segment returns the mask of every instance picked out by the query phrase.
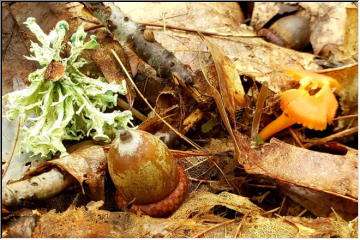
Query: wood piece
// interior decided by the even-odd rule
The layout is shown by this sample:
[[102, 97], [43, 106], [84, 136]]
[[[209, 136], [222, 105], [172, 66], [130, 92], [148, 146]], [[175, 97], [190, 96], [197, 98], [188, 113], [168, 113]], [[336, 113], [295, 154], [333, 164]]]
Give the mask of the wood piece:
[[71, 184], [72, 178], [69, 176], [62, 173], [56, 168], [49, 171], [25, 180], [19, 181], [14, 182], [4, 186], [2, 193], [2, 199], [3, 203], [7, 206], [16, 206], [21, 205], [24, 200], [30, 200], [38, 199], [36, 200], [45, 199], [54, 196], [62, 191]]
[[170, 77], [174, 74], [185, 83], [192, 83], [193, 74], [174, 56], [174, 54], [162, 47], [158, 42], [151, 40], [146, 40], [144, 34], [145, 26], [137, 24], [124, 15], [120, 9], [112, 3], [90, 2], [82, 2], [94, 16], [98, 18], [102, 24], [108, 28], [113, 33], [115, 38], [123, 44], [131, 44], [133, 49], [136, 53], [140, 57], [155, 69], [160, 77]]

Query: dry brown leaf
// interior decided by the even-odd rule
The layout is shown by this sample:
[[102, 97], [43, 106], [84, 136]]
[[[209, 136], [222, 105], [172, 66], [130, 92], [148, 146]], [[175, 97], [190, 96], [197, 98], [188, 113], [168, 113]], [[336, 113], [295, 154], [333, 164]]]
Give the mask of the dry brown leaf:
[[107, 170], [106, 167], [106, 155], [104, 150], [102, 146], [98, 145], [86, 145], [79, 148], [67, 156], [57, 159], [45, 162], [34, 169], [26, 173], [25, 178], [35, 175], [42, 172], [45, 169], [51, 168], [52, 166], [56, 166], [69, 174], [75, 178], [79, 183], [82, 188], [85, 182], [89, 187], [89, 194], [93, 200], [104, 200], [105, 195], [104, 191], [104, 176]]
[[236, 111], [245, 106], [246, 102], [245, 94], [240, 78], [233, 62], [228, 58], [220, 47], [213, 43], [207, 38], [205, 38], [205, 42], [210, 52], [216, 68], [218, 79], [218, 84], [220, 91], [225, 107], [229, 112], [231, 114], [231, 118], [234, 119]]
[[276, 93], [287, 90], [296, 86], [296, 82], [290, 77], [284, 74], [283, 71], [290, 69], [297, 68], [315, 71], [321, 69], [317, 64], [315, 60], [315, 56], [311, 54], [298, 52], [291, 49], [286, 49], [258, 39], [259, 40], [253, 42], [245, 51], [239, 52], [236, 58], [235, 65], [240, 75], [248, 76], [261, 83], [267, 82], [269, 89]]
[[[190, 200], [184, 203], [183, 207], [190, 211], [182, 211], [183, 218], [179, 215], [164, 219], [158, 219], [145, 216], [137, 216], [134, 214], [126, 212], [110, 212], [96, 209], [76, 208], [70, 208], [62, 213], [56, 213], [52, 211], [41, 216], [33, 232], [32, 237], [179, 237], [239, 237], [249, 238], [254, 237], [274, 237], [339, 237], [357, 237], [356, 221], [349, 223], [337, 218], [323, 218], [311, 219], [295, 217], [268, 218], [260, 215], [255, 205], [247, 199], [230, 193], [219, 195], [204, 192], [193, 195]], [[228, 207], [241, 212], [248, 212], [242, 217], [230, 220], [211, 214], [206, 214], [207, 210], [219, 205]], [[206, 208], [201, 208], [196, 201], [199, 200], [206, 202], [209, 197], [211, 203], [206, 205]], [[187, 215], [192, 211], [200, 211], [201, 214], [198, 214], [189, 219]], [[240, 202], [240, 207], [235, 204]], [[193, 207], [190, 204], [196, 203]]]
[[251, 214], [255, 215], [263, 212], [263, 210], [258, 207], [254, 204], [247, 198], [234, 194], [226, 192], [222, 192], [218, 194], [215, 194], [207, 192], [197, 191], [198, 192], [193, 192], [189, 199], [169, 218], [174, 219], [186, 219], [192, 214], [196, 213], [198, 215], [205, 214], [209, 212], [214, 206], [219, 205], [224, 206], [228, 208], [236, 211], [243, 214]]
[[77, 27], [80, 23], [79, 15], [83, 6], [79, 3], [73, 3], [51, 2], [44, 3], [36, 2], [38, 3], [24, 2], [18, 2], [11, 5], [11, 12], [15, 19], [24, 39], [24, 41], [28, 50], [30, 45], [30, 40], [36, 41], [36, 38], [27, 27], [23, 24], [28, 17], [33, 17], [37, 19], [39, 25], [43, 31], [47, 33], [55, 26], [58, 21], [62, 20], [66, 20], [69, 24], [69, 30], [65, 37], [65, 41], [76, 31]]
[[230, 29], [234, 26], [239, 26], [244, 19], [244, 18], [239, 5], [234, 2], [155, 2], [120, 2], [115, 3], [124, 13], [134, 21], [143, 22], [157, 22], [162, 23], [165, 19], [165, 24], [174, 25], [182, 27], [189, 27], [202, 30], [220, 30], [225, 31]]
[[343, 48], [347, 55], [352, 57], [357, 60], [358, 60], [358, 8], [352, 7], [350, 8], [346, 8], [346, 13], [347, 17], [346, 21], [345, 30], [344, 41]]
[[[219, 86], [219, 80], [220, 80], [211, 69], [206, 63], [206, 61], [204, 57], [204, 55], [200, 55], [199, 62], [207, 84], [208, 84], [208, 90], [211, 96], [213, 97], [222, 120], [225, 126], [225, 127], [234, 143], [236, 155], [237, 158], [239, 156], [240, 150], [230, 123], [227, 113], [225, 109], [225, 104], [223, 98], [223, 97], [217, 89], [216, 86]], [[235, 112], [232, 112], [232, 117], [235, 118]]]
[[[136, 22], [164, 23], [163, 19], [165, 19], [165, 25], [168, 24], [175, 26], [190, 28], [192, 29], [210, 31], [216, 33], [224, 33], [232, 35], [254, 35], [245, 25], [241, 25], [242, 14], [239, 5], [233, 2], [221, 3], [216, 2], [208, 3], [185, 2], [183, 3], [154, 3], [145, 2], [141, 3], [116, 3], [126, 15]], [[200, 68], [197, 60], [198, 50], [206, 51], [206, 47], [201, 41], [197, 33], [190, 33], [168, 29], [158, 28], [152, 28], [156, 40], [167, 49], [175, 54], [176, 57], [183, 63], [189, 65], [194, 72]], [[222, 39], [212, 38], [218, 44], [228, 53], [240, 52], [231, 42]]]
[[[345, 40], [344, 38], [346, 30], [346, 25], [345, 27], [347, 16], [346, 9], [350, 7], [355, 7], [353, 3], [347, 2], [340, 3], [328, 2], [319, 2], [317, 3], [313, 2], [309, 2], [305, 3], [303, 2], [298, 4], [303, 7], [311, 16], [311, 33], [310, 40], [315, 54], [317, 54], [322, 50], [325, 45], [329, 44], [333, 44], [339, 47], [343, 45]], [[337, 56], [336, 59], [340, 59], [345, 56]], [[345, 53], [339, 52], [337, 54], [343, 54]]]
[[[272, 218], [268, 218], [260, 216], [250, 216], [252, 217], [247, 217], [237, 223], [230, 223], [225, 226], [219, 227], [205, 234], [204, 237], [213, 238], [235, 237], [242, 238], [303, 238], [338, 237], [342, 229], [338, 229], [337, 222], [328, 218], [321, 218], [313, 219], [290, 217]], [[340, 227], [346, 227], [344, 223]], [[354, 236], [349, 234], [345, 236]], [[237, 235], [237, 229], [239, 230]]]
[[[340, 84], [340, 88], [335, 91], [340, 97], [340, 101], [339, 101], [341, 109], [341, 115], [345, 115], [356, 114], [358, 113], [358, 64], [354, 64], [352, 65], [348, 65], [343, 67], [323, 70], [318, 72], [331, 77], [337, 80]], [[352, 126], [357, 125], [357, 121], [353, 121], [353, 119], [345, 119], [340, 121], [339, 122], [338, 129], [349, 128], [352, 120]]]
[[256, 31], [260, 30], [266, 23], [276, 15], [277, 15], [279, 11], [282, 4], [283, 3], [277, 2], [255, 2], [251, 20], [251, 26], [253, 26]]
[[350, 200], [339, 197], [322, 192], [312, 190], [308, 188], [296, 186], [291, 184], [279, 183], [278, 185], [280, 189], [285, 195], [290, 197], [294, 202], [296, 202], [315, 215], [319, 217], [327, 217], [335, 211], [338, 214], [344, 219], [348, 221], [352, 220], [358, 216], [358, 204]]
[[[9, 219], [11, 220], [5, 224], [4, 224], [3, 220], [2, 222], [2, 237], [5, 238], [31, 238], [32, 233], [37, 221], [41, 215], [41, 214], [38, 210], [22, 209], [10, 214], [15, 217]], [[3, 216], [2, 220], [5, 218]]]
[[185, 118], [182, 125], [183, 125], [183, 127], [182, 132], [186, 133], [188, 131], [199, 121], [203, 118], [204, 114], [204, 112], [198, 108], [197, 108], [189, 115]]
[[[159, 94], [156, 100], [156, 109], [159, 114], [164, 114], [166, 111], [167, 113], [169, 108], [170, 108], [174, 109], [173, 107], [179, 102], [179, 95], [175, 90], [168, 86], [166, 86]], [[175, 109], [178, 108], [180, 107], [178, 105]]]
[[129, 58], [129, 64], [134, 66], [131, 66], [132, 70], [136, 64], [137, 70], [136, 68], [137, 73], [136, 77], [134, 80], [139, 89], [141, 90], [143, 94], [148, 100], [152, 105], [155, 105], [157, 97], [158, 97], [160, 92], [162, 91], [164, 87], [168, 82], [166, 79], [161, 78], [157, 77], [156, 72], [153, 68], [140, 59], [139, 60], [141, 61], [137, 62], [133, 62], [137, 60], [133, 60], [131, 59], [136, 58], [131, 55], [130, 50], [127, 50]]
[[34, 62], [28, 60], [23, 57], [29, 55], [28, 49], [24, 42], [21, 32], [17, 23], [13, 17], [9, 6], [4, 6], [6, 7], [2, 7], [2, 25], [3, 29], [2, 34], [2, 80], [1, 84], [2, 88], [2, 95], [7, 93], [18, 89], [19, 86], [24, 87], [24, 83], [28, 80], [27, 79], [28, 74], [35, 70], [37, 66]]
[[[262, 39], [258, 38], [225, 37], [221, 38], [213, 37], [206, 37], [213, 43], [220, 47], [234, 63], [239, 73], [251, 77], [260, 82], [268, 81], [270, 90], [278, 92], [291, 88], [292, 79], [276, 71], [286, 70], [286, 66], [296, 66], [310, 70], [317, 70], [322, 68], [315, 61], [315, 56], [311, 54], [299, 52], [284, 48], [268, 43]], [[116, 3], [122, 10], [126, 14], [132, 19], [139, 22], [154, 22], [163, 23], [161, 13], [166, 12], [165, 17], [165, 24], [187, 27], [188, 28], [205, 30], [214, 29], [214, 32], [224, 33], [225, 29], [228, 34], [247, 36], [256, 36], [250, 27], [233, 20], [239, 10], [238, 6], [228, 4], [233, 8], [225, 14], [220, 8], [215, 12], [203, 3], [198, 5], [205, 5], [205, 8], [197, 8], [195, 3], [154, 3]], [[207, 52], [206, 45], [203, 44], [199, 36], [194, 33], [178, 31], [171, 29], [153, 28], [155, 39], [167, 49], [174, 53], [177, 58], [183, 63], [189, 65], [194, 72], [200, 69], [200, 65], [197, 59], [200, 52]], [[166, 10], [158, 10], [163, 4], [166, 5]], [[198, 89], [201, 94], [203, 94], [202, 89]], [[152, 15], [148, 13], [154, 11]], [[215, 23], [212, 19], [217, 19]], [[224, 3], [215, 3], [222, 5]]]
[[96, 35], [97, 40], [101, 46], [95, 53], [91, 52], [91, 56], [89, 56], [95, 63], [100, 69], [107, 81], [112, 82], [121, 83], [124, 79], [127, 84], [127, 90], [128, 92], [126, 96], [128, 102], [131, 107], [133, 105], [136, 94], [131, 84], [118, 67], [116, 61], [109, 50], [114, 50], [122, 60], [124, 62], [128, 62], [125, 61], [126, 57], [123, 49], [121, 45], [117, 41], [113, 40], [111, 34], [104, 28], [94, 30], [87, 33]]
[[244, 165], [246, 172], [254, 174], [262, 174], [280, 181], [286, 182], [312, 189], [328, 193], [349, 199], [357, 203], [358, 193], [358, 177], [357, 162], [358, 156], [357, 151], [353, 152], [348, 152], [346, 156], [334, 155], [312, 151], [294, 146], [272, 138], [271, 142], [258, 149], [253, 150], [248, 154], [249, 158]]

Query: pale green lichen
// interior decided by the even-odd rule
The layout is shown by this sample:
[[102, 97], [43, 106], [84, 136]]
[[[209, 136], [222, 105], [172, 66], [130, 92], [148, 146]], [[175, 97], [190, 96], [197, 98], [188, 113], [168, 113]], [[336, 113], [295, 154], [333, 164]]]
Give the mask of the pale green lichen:
[[[79, 140], [85, 137], [89, 136], [96, 140], [108, 142], [119, 132], [118, 127], [127, 127], [132, 118], [131, 111], [114, 111], [110, 113], [104, 113], [108, 109], [117, 105], [117, 94], [127, 94], [124, 80], [122, 84], [112, 83], [107, 83], [104, 78], [100, 77], [96, 79], [87, 76], [78, 70], [88, 62], [84, 58], [77, 58], [83, 50], [99, 48], [95, 36], [90, 36], [90, 41], [84, 42], [87, 34], [84, 30], [84, 25], [79, 26], [78, 30], [73, 34], [68, 43], [70, 47], [70, 56], [66, 58], [61, 58], [61, 53], [63, 49], [63, 41], [69, 26], [66, 21], [59, 21], [53, 30], [47, 35], [41, 30], [34, 18], [28, 18], [25, 23], [37, 38], [40, 44], [31, 42], [30, 51], [33, 55], [26, 58], [39, 62], [41, 68], [28, 75], [28, 79], [32, 84], [27, 88], [7, 94], [2, 98], [8, 101], [7, 110], [5, 114], [7, 119], [13, 120], [20, 115], [22, 122], [22, 149], [35, 155], [45, 156], [59, 152], [64, 156], [67, 152], [63, 144], [63, 140]], [[48, 66], [52, 61], [56, 61], [65, 66], [65, 71], [62, 77], [57, 81], [46, 79], [44, 75]]]

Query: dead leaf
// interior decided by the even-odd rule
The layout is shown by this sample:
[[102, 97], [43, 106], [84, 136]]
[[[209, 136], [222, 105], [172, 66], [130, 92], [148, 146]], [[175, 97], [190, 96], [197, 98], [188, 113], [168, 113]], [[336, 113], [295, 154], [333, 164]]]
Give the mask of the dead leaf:
[[191, 114], [185, 118], [182, 125], [183, 125], [183, 127], [182, 132], [185, 133], [189, 131], [197, 122], [203, 118], [204, 114], [204, 112], [198, 108], [191, 113]]
[[[208, 37], [206, 38], [223, 50], [228, 57], [233, 61], [239, 73], [253, 78], [257, 81], [262, 82], [268, 81], [270, 89], [276, 93], [291, 88], [291, 83], [292, 79], [277, 72], [286, 69], [286, 66], [295, 65], [308, 70], [316, 70], [321, 68], [315, 60], [315, 55], [299, 52], [284, 48], [268, 43], [262, 39], [258, 38], [252, 38], [230, 37], [232, 35], [255, 36], [254, 31], [250, 27], [233, 20], [239, 10], [238, 6], [229, 4], [225, 9], [229, 8], [226, 14], [221, 10], [214, 12], [209, 5], [202, 9], [196, 8], [196, 3], [158, 3], [154, 4], [146, 3], [116, 3], [132, 20], [142, 22], [155, 22], [164, 23], [162, 13], [166, 12], [165, 17], [165, 28], [167, 24], [179, 26], [185, 26], [189, 28], [205, 30], [213, 29], [214, 33], [226, 31], [230, 36], [225, 38]], [[207, 52], [206, 46], [202, 42], [197, 34], [190, 32], [184, 32], [171, 29], [151, 28], [155, 35], [155, 39], [167, 49], [174, 53], [177, 58], [183, 63], [189, 65], [194, 72], [200, 69], [198, 58], [199, 52], [203, 53]], [[166, 10], [158, 10], [164, 5]], [[203, 94], [202, 89], [198, 89], [199, 93]], [[198, 99], [199, 103], [205, 99]], [[216, 23], [211, 20], [216, 19]], [[149, 10], [153, 13], [151, 16]]]
[[93, 200], [104, 200], [105, 195], [104, 184], [104, 177], [107, 171], [106, 166], [106, 155], [102, 146], [96, 145], [85, 145], [67, 156], [49, 161], [43, 163], [36, 168], [26, 173], [24, 178], [28, 178], [32, 176], [37, 175], [47, 169], [55, 166], [61, 169], [72, 176], [78, 181], [84, 192], [84, 182], [89, 186], [89, 194]]
[[[198, 60], [199, 53], [208, 54], [206, 47], [196, 33], [167, 28], [167, 24], [238, 36], [206, 37], [214, 46], [220, 60], [217, 65], [203, 67], [205, 78], [194, 79], [194, 85], [184, 89], [173, 87], [171, 92], [161, 94], [157, 106], [162, 116], [180, 129], [188, 130], [199, 119], [198, 108], [205, 113], [214, 98], [225, 125], [239, 153], [239, 161], [249, 173], [265, 175], [278, 180], [280, 184], [293, 183], [293, 191], [286, 191], [289, 196], [317, 215], [329, 215], [331, 206], [340, 216], [353, 215], [357, 202], [357, 151], [342, 156], [319, 153], [295, 147], [276, 140], [260, 148], [251, 149], [249, 138], [233, 130], [227, 115], [226, 110], [234, 117], [237, 108], [232, 89], [235, 85], [231, 81], [239, 78], [239, 74], [261, 83], [267, 83], [269, 88], [276, 93], [295, 87], [296, 82], [282, 74], [282, 70], [295, 66], [316, 72], [321, 68], [317, 63], [313, 54], [298, 52], [276, 46], [257, 38], [242, 38], [237, 35], [255, 36], [251, 27], [240, 24], [243, 19], [238, 3], [116, 3], [132, 20], [144, 22], [155, 22], [163, 24], [164, 28], [153, 28], [156, 40], [176, 55], [183, 63], [189, 64], [193, 71], [201, 69]], [[205, 147], [204, 152], [182, 151], [172, 151], [178, 157], [187, 157], [194, 160], [183, 159], [182, 164], [187, 165], [189, 173], [193, 177], [196, 190], [172, 217], [165, 219], [156, 219], [145, 216], [141, 217], [127, 212], [112, 212], [100, 210], [101, 202], [93, 202], [85, 207], [69, 209], [59, 214], [53, 211], [41, 216], [32, 237], [218, 237], [357, 237], [357, 220], [347, 222], [337, 217], [315, 218], [278, 217], [259, 208], [246, 197], [227, 192], [216, 194], [197, 189], [201, 181], [209, 179], [209, 184], [201, 184], [202, 189], [217, 191], [237, 191], [233, 185], [238, 177], [234, 177], [235, 171], [240, 169], [237, 161], [229, 161], [231, 156], [215, 154], [233, 149], [233, 143], [227, 139], [211, 139], [211, 149]], [[81, 185], [88, 185], [94, 199], [102, 198], [104, 189], [103, 176], [106, 171], [106, 155], [101, 146], [84, 143], [65, 160], [57, 159], [49, 163], [47, 167], [57, 166], [74, 176]], [[83, 9], [80, 3], [56, 3], [36, 4], [37, 10], [29, 3], [12, 3], [13, 13], [19, 14], [14, 21], [20, 25], [30, 14], [42, 20], [42, 27], [52, 26], [59, 18], [69, 20], [73, 17], [78, 20], [77, 9]], [[329, 69], [326, 74], [340, 75], [344, 88], [338, 90], [343, 115], [357, 111], [357, 73], [353, 65], [339, 69]], [[164, 86], [170, 83], [146, 73], [148, 69], [145, 64], [131, 58], [129, 68], [136, 77], [136, 83], [147, 99], [154, 105]], [[27, 43], [30, 37], [21, 30], [12, 32], [14, 25], [9, 18], [11, 40], [5, 39], [5, 45], [18, 47], [18, 53], [6, 56], [7, 63], [11, 63], [11, 57], [15, 56], [14, 64], [5, 69], [10, 74], [6, 84], [10, 90], [22, 74], [24, 60], [20, 61]], [[96, 57], [103, 74], [109, 79], [116, 80], [123, 79], [121, 75], [112, 70], [109, 53], [100, 49]], [[268, 12], [254, 12], [253, 19], [260, 18], [255, 24], [266, 24], [263, 19], [270, 19], [283, 11], [295, 11], [281, 9], [282, 3], [269, 3]], [[343, 48], [339, 50], [338, 57], [345, 53], [353, 58], [357, 42], [354, 31], [345, 33]], [[159, 117], [149, 117], [140, 127], [152, 131], [160, 129], [162, 124]], [[354, 10], [348, 10], [346, 29], [354, 28]], [[195, 134], [190, 136], [202, 143], [209, 141], [206, 137]], [[218, 81], [217, 73], [229, 76], [228, 81]], [[241, 169], [242, 181], [249, 175]], [[248, 96], [255, 99], [254, 92], [248, 91]], [[188, 102], [188, 92], [195, 100]], [[150, 109], [141, 106], [140, 111], [145, 112]], [[109, 43], [107, 50], [117, 47]], [[221, 180], [212, 180], [212, 174]], [[219, 215], [218, 208], [225, 209]], [[222, 214], [230, 214], [230, 220]], [[222, 128], [220, 138], [225, 134]], [[240, 122], [240, 130], [245, 130]], [[65, 12], [73, 14], [70, 18]], [[232, 184], [226, 181], [228, 176]], [[129, 64], [124, 57], [124, 64]], [[298, 7], [301, 3], [293, 3]], [[249, 112], [253, 110], [250, 105]]]
[[[137, 22], [144, 22], [164, 24], [165, 20], [165, 28], [151, 28], [155, 35], [155, 39], [168, 50], [174, 53], [177, 58], [183, 63], [190, 66], [194, 73], [200, 68], [197, 60], [198, 50], [203, 51], [207, 51], [204, 45], [200, 40], [196, 32], [190, 33], [168, 29], [166, 26], [168, 24], [175, 26], [183, 27], [214, 32], [215, 34], [219, 32], [231, 35], [254, 35], [245, 25], [241, 25], [242, 14], [238, 3], [230, 2], [225, 4], [216, 2], [208, 3], [185, 2], [183, 3], [115, 3], [121, 10], [133, 20]], [[220, 47], [228, 50], [234, 46], [230, 41], [213, 38], [217, 44], [221, 43]], [[239, 52], [230, 50], [225, 52]]]
[[315, 191], [305, 187], [301, 187], [290, 184], [283, 183], [279, 183], [278, 185], [283, 193], [288, 196], [293, 200], [311, 212], [315, 215], [319, 217], [327, 217], [335, 211], [338, 214], [344, 219], [348, 221], [352, 220], [357, 217], [358, 213], [358, 206], [357, 202], [356, 202], [326, 193], [318, 191]]
[[230, 209], [234, 210], [243, 214], [252, 214], [256, 215], [262, 212], [262, 210], [250, 201], [248, 198], [226, 192], [223, 192], [219, 194], [213, 194], [213, 193], [197, 191], [193, 193], [191, 197], [169, 218], [174, 219], [186, 219], [192, 214], [196, 213], [198, 216], [206, 213], [214, 207], [214, 206], [219, 205], [224, 206]]
[[[346, 41], [345, 37], [351, 37], [346, 35], [346, 31], [347, 14], [347, 8], [351, 8], [355, 7], [353, 3], [348, 2], [344, 2], [339, 4], [327, 2], [311, 3], [306, 3], [299, 3], [311, 16], [311, 32], [310, 41], [315, 54], [319, 54], [322, 49], [327, 45], [333, 45], [339, 48], [343, 47]], [[351, 60], [352, 56], [346, 51], [341, 50], [334, 52], [335, 56], [333, 58], [335, 62], [339, 62], [347, 60], [353, 63]], [[348, 16], [353, 20], [352, 16]], [[355, 31], [352, 28], [351, 31]], [[357, 17], [356, 20], [357, 23]]]
[[[37, 19], [39, 25], [43, 31], [47, 33], [55, 26], [57, 22], [63, 19], [67, 20], [69, 24], [69, 30], [66, 35], [64, 41], [70, 37], [74, 32], [77, 28], [80, 23], [79, 14], [82, 7], [81, 3], [69, 3], [53, 2], [41, 3], [19, 2], [11, 5], [11, 12], [14, 17], [21, 32], [21, 33], [28, 50], [30, 45], [30, 40], [35, 41], [36, 43], [36, 38], [31, 32], [23, 23], [29, 17], [33, 17]], [[67, 10], [71, 7], [72, 11]]]
[[251, 26], [253, 26], [256, 31], [260, 30], [266, 23], [276, 15], [277, 15], [279, 11], [282, 4], [283, 3], [277, 2], [255, 2], [251, 20]]
[[158, 22], [167, 24], [204, 30], [221, 30], [225, 31], [231, 29], [233, 26], [238, 27], [244, 18], [239, 5], [234, 2], [186, 2], [146, 2], [148, 3], [140, 2], [119, 2], [115, 4], [129, 17], [134, 21], [140, 22]]
[[[33, 229], [35, 228], [37, 222], [41, 215], [40, 214], [32, 213], [31, 210], [19, 210], [22, 212], [18, 213], [14, 213], [15, 217], [11, 218], [11, 219], [7, 224], [2, 226], [2, 237], [9, 238], [31, 238], [32, 236]], [[4, 222], [1, 223], [4, 224]]]
[[215, 44], [211, 42], [208, 38], [205, 38], [205, 42], [210, 52], [216, 68], [218, 79], [218, 84], [220, 91], [225, 107], [229, 112], [231, 114], [231, 118], [234, 119], [236, 110], [238, 110], [246, 105], [245, 93], [241, 81], [237, 72], [235, 66], [231, 60], [226, 56], [222, 49]]
[[[63, 213], [57, 213], [53, 211], [41, 215], [32, 234], [32, 237], [149, 237], [189, 237], [193, 236], [214, 237], [224, 237], [224, 230], [226, 227], [226, 233], [225, 237], [295, 237], [333, 237], [337, 236], [346, 237], [353, 237], [357, 235], [356, 222], [350, 222], [350, 224], [338, 218], [324, 218], [310, 219], [294, 217], [269, 218], [261, 216], [258, 208], [246, 198], [231, 193], [214, 194], [203, 192], [192, 195], [188, 201], [171, 217], [167, 219], [159, 219], [146, 216], [138, 216], [134, 214], [126, 212], [111, 212], [100, 210], [95, 207], [88, 210], [84, 207], [77, 208], [71, 207]], [[239, 212], [248, 213], [241, 217], [230, 220], [207, 212], [216, 206], [224, 206]], [[201, 207], [204, 202], [206, 207]]]
[[[223, 97], [217, 89], [216, 86], [219, 86], [219, 82], [220, 80], [211, 69], [207, 63], [206, 65], [206, 60], [203, 55], [200, 55], [199, 62], [207, 84], [208, 84], [208, 90], [211, 96], [213, 97], [222, 120], [224, 124], [227, 131], [231, 137], [234, 143], [236, 155], [236, 159], [239, 156], [240, 150], [237, 142], [231, 125], [227, 113], [225, 109], [225, 104], [223, 100]], [[235, 112], [232, 112], [232, 117], [235, 118]]]
[[[340, 84], [340, 88], [335, 91], [340, 97], [340, 101], [339, 101], [341, 109], [341, 115], [345, 115], [356, 114], [358, 113], [358, 64], [352, 64], [354, 65], [349, 65], [342, 67], [323, 70], [318, 72], [331, 77], [337, 80]], [[345, 120], [340, 120], [337, 129], [349, 128], [357, 125], [357, 121], [353, 121], [352, 119], [343, 119]]]
[[276, 93], [278, 93], [295, 87], [297, 83], [291, 78], [283, 73], [284, 70], [296, 68], [311, 70], [313, 71], [321, 69], [315, 61], [315, 56], [311, 54], [298, 52], [291, 49], [283, 48], [273, 44], [258, 40], [250, 45], [248, 47], [245, 51], [240, 52], [236, 57], [235, 65], [240, 75], [244, 75], [252, 78], [258, 82], [262, 83], [266, 82], [269, 89]]
[[245, 161], [245, 169], [248, 173], [255, 174], [262, 174], [280, 181], [291, 183], [300, 186], [328, 193], [348, 199], [357, 202], [358, 192], [358, 177], [357, 162], [358, 154], [351, 152], [344, 156], [334, 155], [312, 151], [287, 144], [272, 137], [271, 142], [256, 150], [249, 154], [249, 160]]
[[9, 6], [5, 6], [7, 7], [2, 7], [2, 23], [3, 29], [2, 36], [3, 40], [2, 49], [2, 95], [7, 93], [18, 89], [25, 86], [25, 82], [27, 82], [27, 78], [28, 74], [37, 69], [35, 63], [24, 58], [24, 56], [29, 55], [28, 49], [24, 42], [23, 37], [19, 28], [18, 24], [13, 17]]
[[92, 54], [92, 59], [100, 69], [107, 81], [111, 82], [115, 82], [120, 84], [124, 79], [127, 84], [127, 90], [128, 92], [126, 96], [128, 102], [131, 107], [134, 102], [136, 95], [135, 91], [131, 84], [119, 68], [116, 61], [109, 50], [114, 50], [122, 60], [122, 61], [127, 63], [125, 53], [122, 47], [118, 41], [112, 39], [111, 34], [105, 28], [101, 28], [94, 31], [90, 31], [89, 34], [95, 34], [97, 38], [97, 41], [101, 44], [101, 48], [94, 53], [90, 53]]
[[346, 17], [347, 15], [345, 28], [344, 41], [343, 48], [347, 55], [352, 57], [356, 60], [358, 60], [358, 8], [353, 7], [349, 8], [346, 8]]
[[[318, 3], [312, 2], [301, 2], [297, 3], [296, 2], [287, 4], [297, 4], [304, 9], [305, 14], [311, 16], [311, 32], [310, 41], [315, 54], [331, 54], [332, 62], [338, 62], [347, 61], [351, 63], [351, 58], [357, 56], [357, 9], [353, 3], [345, 2], [340, 4], [325, 2]], [[257, 32], [277, 14], [281, 15], [281, 9], [284, 4], [279, 2], [275, 3], [267, 2], [262, 2], [260, 3], [255, 3], [251, 24]], [[332, 53], [324, 53], [330, 51]]]

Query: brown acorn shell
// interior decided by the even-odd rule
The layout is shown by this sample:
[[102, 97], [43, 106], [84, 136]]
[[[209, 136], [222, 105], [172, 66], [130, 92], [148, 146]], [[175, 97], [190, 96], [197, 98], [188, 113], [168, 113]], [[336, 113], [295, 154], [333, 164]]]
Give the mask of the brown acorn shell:
[[276, 21], [269, 29], [270, 30], [279, 37], [283, 39], [286, 43], [287, 47], [298, 50], [305, 48], [309, 44], [310, 38], [310, 22], [308, 18], [304, 16], [293, 15], [284, 17]]
[[114, 183], [116, 188], [125, 200], [137, 204], [146, 204], [156, 202], [164, 198], [172, 192], [176, 187], [179, 181], [178, 171], [175, 161], [166, 145], [159, 139], [151, 134], [140, 130], [125, 130], [132, 135], [130, 138], [123, 141], [120, 137], [116, 138], [113, 142], [108, 153], [108, 166], [110, 175]]

